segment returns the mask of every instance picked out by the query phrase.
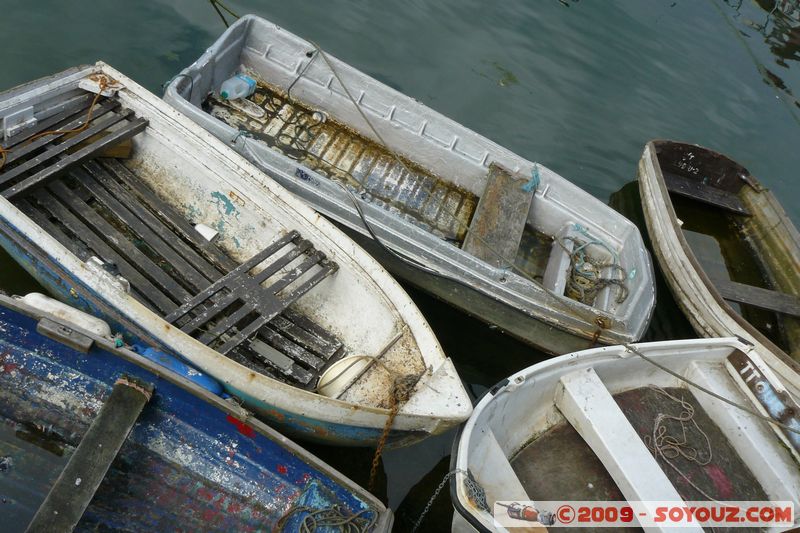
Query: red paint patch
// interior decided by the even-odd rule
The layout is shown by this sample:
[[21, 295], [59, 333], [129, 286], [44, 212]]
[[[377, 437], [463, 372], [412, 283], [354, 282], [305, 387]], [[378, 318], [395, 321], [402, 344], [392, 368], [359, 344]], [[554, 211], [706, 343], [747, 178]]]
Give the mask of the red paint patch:
[[227, 415], [226, 418], [227, 421], [235, 426], [240, 433], [247, 437], [251, 438], [255, 438], [255, 433], [254, 429], [246, 424], [230, 415]]
[[716, 489], [718, 499], [732, 499], [734, 494], [732, 482], [723, 470], [718, 465], [710, 464], [704, 467], [705, 472], [712, 481]]
[[287, 474], [288, 470], [286, 466], [282, 465], [278, 465], [277, 467], [277, 471], [281, 474], [283, 475]]

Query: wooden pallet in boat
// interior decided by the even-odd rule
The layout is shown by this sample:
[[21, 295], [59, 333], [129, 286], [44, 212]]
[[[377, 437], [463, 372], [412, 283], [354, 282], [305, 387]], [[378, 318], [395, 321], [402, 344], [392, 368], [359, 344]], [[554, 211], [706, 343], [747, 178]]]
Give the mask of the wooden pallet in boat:
[[[296, 231], [285, 235], [241, 265], [200, 234], [191, 223], [144, 184], [121, 160], [96, 157], [143, 130], [147, 124], [111, 98], [97, 103], [90, 126], [73, 137], [62, 134], [49, 135], [30, 142], [15, 138], [7, 144], [10, 150], [5, 166], [0, 171], [0, 194], [12, 200], [30, 218], [84, 261], [99, 257], [105, 269], [121, 275], [130, 283], [132, 295], [170, 322], [207, 345], [258, 372], [302, 388], [314, 389], [322, 372], [345, 354], [342, 343], [334, 336], [289, 307], [338, 268]], [[73, 130], [86, 116], [89, 100], [83, 108], [66, 113], [38, 129]]]

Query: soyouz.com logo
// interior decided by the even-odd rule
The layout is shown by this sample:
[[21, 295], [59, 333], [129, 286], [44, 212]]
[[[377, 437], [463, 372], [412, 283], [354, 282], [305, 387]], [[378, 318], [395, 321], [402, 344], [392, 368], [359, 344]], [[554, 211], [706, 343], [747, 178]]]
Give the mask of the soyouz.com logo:
[[665, 501], [611, 502], [575, 501], [499, 501], [494, 504], [493, 515], [497, 525], [504, 527], [526, 527], [536, 523], [550, 527], [614, 527], [629, 526], [652, 527], [683, 527], [687, 528], [710, 527], [788, 527], [795, 525], [794, 502], [784, 501], [777, 502], [763, 501], [733, 501], [719, 502], [705, 501], [683, 502]]

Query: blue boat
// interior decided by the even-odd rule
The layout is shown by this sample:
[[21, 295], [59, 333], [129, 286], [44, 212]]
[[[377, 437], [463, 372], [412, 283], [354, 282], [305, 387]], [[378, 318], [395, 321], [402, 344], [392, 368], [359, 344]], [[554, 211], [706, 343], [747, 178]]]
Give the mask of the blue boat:
[[0, 490], [5, 531], [23, 529], [32, 520], [28, 530], [129, 531], [297, 531], [315, 525], [322, 531], [340, 531], [329, 524], [348, 522], [352, 531], [385, 531], [391, 528], [392, 514], [377, 499], [325, 463], [253, 417], [239, 405], [214, 393], [222, 389], [214, 380], [174, 359], [171, 364], [184, 369], [185, 377], [153, 361], [170, 363], [171, 356], [145, 349], [137, 353], [117, 342], [90, 332], [93, 317], [85, 316], [79, 328], [69, 321], [0, 294]]

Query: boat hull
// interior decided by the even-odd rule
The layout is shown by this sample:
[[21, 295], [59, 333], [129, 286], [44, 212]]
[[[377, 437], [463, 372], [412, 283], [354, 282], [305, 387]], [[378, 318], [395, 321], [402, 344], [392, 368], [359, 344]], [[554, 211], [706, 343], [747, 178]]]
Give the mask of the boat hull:
[[[165, 91], [164, 99], [257, 165], [263, 172], [350, 233], [392, 273], [464, 311], [548, 353], [559, 354], [585, 347], [590, 343], [613, 344], [638, 340], [646, 329], [655, 304], [651, 261], [636, 227], [619, 214], [545, 167], [537, 166], [544, 183], [535, 194], [533, 212], [541, 202], [547, 212], [545, 225], [552, 234], [576, 223], [595, 229], [611, 241], [617, 239], [631, 265], [629, 306], [619, 315], [581, 304], [507, 269], [495, 267], [434, 234], [375, 204], [359, 199], [337, 182], [280, 153], [203, 111], [199, 95], [216, 89], [210, 83], [245, 62], [237, 55], [254, 53], [245, 42], [254, 34], [253, 40], [266, 47], [280, 49], [274, 57], [291, 57], [310, 46], [291, 34], [262, 19], [247, 15], [235, 23], [201, 58], [175, 78]], [[488, 163], [495, 161], [524, 173], [534, 165], [406, 96], [383, 85], [339, 61], [331, 58], [366, 95], [363, 100], [376, 99], [390, 103], [398, 116], [421, 116], [430, 127], [453, 139], [451, 148], [440, 155], [441, 143], [431, 145], [429, 134], [404, 132], [404, 152], [423, 154], [442, 165], [457, 152], [467, 150], [455, 159], [479, 172], [488, 172]], [[386, 135], [409, 129], [400, 119], [394, 120], [378, 114], [371, 118]], [[330, 90], [330, 101], [352, 113], [352, 103], [341, 101], [339, 91]], [[314, 99], [328, 100], [322, 93], [315, 92]], [[430, 172], [443, 174], [441, 169], [430, 168]], [[360, 118], [348, 125], [362, 124]]]
[[[277, 530], [280, 519], [301, 504], [323, 509], [339, 504], [349, 515], [363, 511], [374, 515], [376, 531], [390, 531], [392, 516], [376, 498], [306, 451], [257, 420], [246, 411], [150, 361], [103, 338], [91, 336], [93, 344], [85, 354], [37, 332], [39, 318], [58, 319], [5, 297], [0, 300], [1, 355], [0, 376], [3, 418], [20, 432], [31, 435], [40, 448], [38, 453], [23, 452], [25, 447], [12, 446], [3, 483], [25, 483], [28, 490], [10, 492], [20, 500], [8, 500], [6, 526], [27, 522], [58, 475], [59, 469], [90, 426], [120, 375], [155, 385], [155, 393], [131, 432], [75, 530], [175, 530], [216, 528], [229, 531]], [[27, 477], [42, 461], [54, 466], [32, 483]], [[286, 531], [298, 526], [298, 516], [286, 523]]]
[[[172, 352], [159, 338], [136, 326], [112, 307], [103, 303], [102, 297], [69, 272], [61, 268], [48, 255], [33, 252], [30, 247], [19, 244], [25, 242], [25, 237], [0, 221], [0, 246], [40, 284], [59, 299], [75, 307], [97, 316], [110, 323], [113, 331], [126, 331], [126, 343], [142, 343], [154, 346], [167, 352]], [[319, 443], [341, 446], [373, 446], [380, 438], [383, 432], [381, 428], [342, 424], [299, 415], [274, 404], [270, 404], [254, 397], [245, 390], [226, 385], [226, 392], [244, 400], [245, 404], [261, 418], [288, 435]], [[392, 430], [387, 438], [387, 446], [392, 447], [406, 446], [427, 438], [430, 434], [424, 431]]]

